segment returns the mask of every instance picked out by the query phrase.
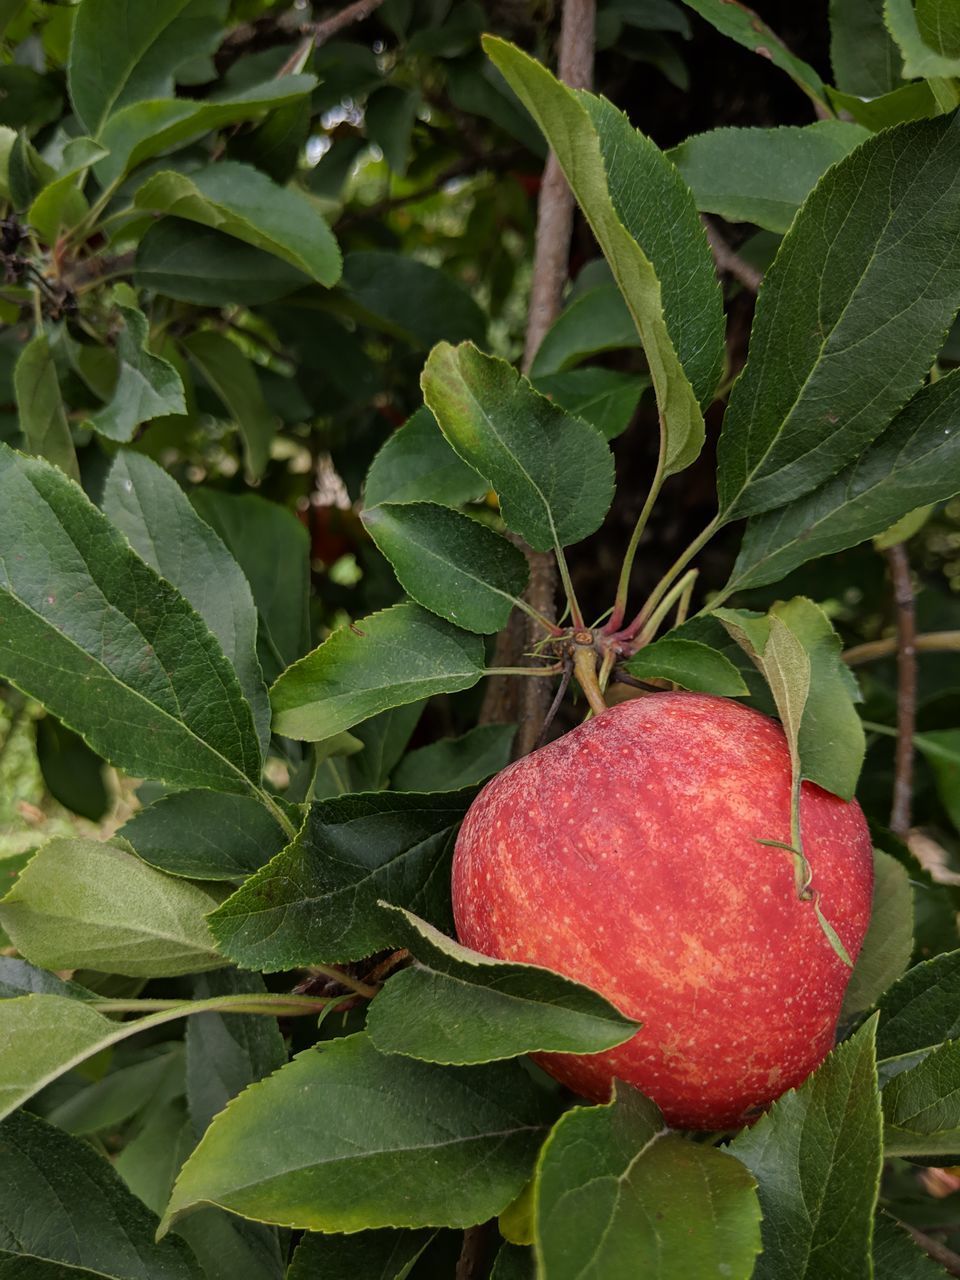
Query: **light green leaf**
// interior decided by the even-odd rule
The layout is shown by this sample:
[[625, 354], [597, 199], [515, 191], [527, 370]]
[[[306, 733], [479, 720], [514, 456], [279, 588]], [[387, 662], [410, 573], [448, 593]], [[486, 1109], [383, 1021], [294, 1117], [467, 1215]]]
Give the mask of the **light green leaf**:
[[234, 343], [222, 335], [208, 330], [192, 333], [183, 340], [183, 345], [203, 375], [236, 422], [243, 442], [247, 470], [253, 478], [259, 478], [267, 466], [277, 420], [267, 406], [253, 365]]
[[182, 1214], [209, 1202], [244, 1215], [310, 1230], [350, 1232], [383, 1227], [466, 1226], [496, 1214], [512, 1200], [529, 1176], [547, 1122], [544, 1096], [516, 1063], [455, 1069], [379, 1055], [362, 1033], [308, 1050], [276, 1074], [248, 1089], [217, 1117], [180, 1173], [162, 1227], [168, 1229]]
[[367, 507], [389, 502], [431, 501], [454, 507], [481, 497], [487, 492], [488, 484], [455, 453], [442, 434], [430, 410], [423, 406], [390, 436], [372, 462], [366, 478], [364, 496]]
[[593, 1053], [621, 1044], [632, 1036], [639, 1026], [598, 994], [547, 969], [493, 959], [466, 948], [411, 913], [381, 901], [393, 945], [407, 948], [415, 957], [413, 965], [394, 974], [369, 1008], [366, 1025], [372, 1043], [380, 1052], [405, 1055], [419, 1060], [456, 1065], [481, 1063], [539, 1051]]
[[909, 965], [913, 947], [913, 908], [912, 891], [907, 870], [894, 857], [874, 849], [874, 882], [873, 905], [869, 927], [845, 992], [841, 1016], [846, 1017], [870, 1009], [896, 980], [902, 976]]
[[835, 110], [847, 113], [855, 121], [874, 131], [915, 120], [930, 118], [941, 114], [942, 109], [927, 80], [904, 84], [890, 92], [875, 98], [862, 98], [853, 93], [847, 93], [828, 87], [828, 95]]
[[108, 120], [99, 135], [99, 141], [111, 153], [96, 164], [96, 176], [104, 187], [118, 182], [126, 173], [149, 158], [174, 149], [220, 127], [258, 118], [271, 110], [303, 99], [316, 85], [316, 78], [307, 74], [282, 77], [252, 86], [228, 97], [198, 100], [185, 98], [163, 98], [135, 103], [119, 111]]
[[280, 186], [254, 167], [231, 161], [222, 161], [188, 175], [167, 169], [152, 176], [134, 195], [135, 206], [193, 221], [235, 237], [287, 261], [319, 283], [331, 287], [340, 277], [341, 261], [335, 237], [311, 200], [294, 189]]
[[28, 453], [48, 459], [74, 480], [79, 480], [79, 470], [72, 438], [66, 416], [50, 344], [44, 333], [38, 333], [22, 350], [14, 369], [14, 384], [21, 429]]
[[897, 1074], [885, 1085], [882, 1095], [884, 1123], [884, 1149], [887, 1155], [912, 1156], [954, 1155], [960, 1148], [960, 1040], [950, 1040], [936, 1046], [921, 1062]]
[[450, 444], [469, 465], [486, 477], [498, 494], [505, 523], [537, 550], [545, 551], [579, 541], [600, 527], [613, 496], [613, 459], [605, 440], [594, 427], [569, 415], [537, 393], [506, 361], [480, 353], [471, 343], [455, 348], [443, 342], [432, 350], [420, 379], [425, 399]]
[[414, 911], [439, 927], [452, 929], [449, 883], [450, 866], [457, 830], [476, 790], [425, 795], [392, 793], [349, 795], [312, 804], [299, 837], [250, 879], [210, 917], [210, 925], [222, 952], [243, 967], [274, 971], [312, 963], [339, 963], [359, 959], [393, 943], [393, 922], [379, 905], [380, 899]]
[[637, 348], [640, 344], [637, 326], [619, 288], [611, 281], [586, 290], [572, 299], [547, 331], [537, 351], [530, 373], [535, 383], [548, 376], [569, 370], [591, 356], [613, 350]]
[[731, 3], [727, 0], [685, 0], [685, 2], [724, 35], [768, 60], [788, 74], [816, 105], [826, 108], [825, 88], [815, 69], [790, 51], [779, 36], [751, 9], [741, 3]]
[[668, 154], [693, 192], [699, 209], [720, 215], [732, 222], [747, 221], [774, 232], [786, 233], [798, 209], [827, 168], [870, 137], [869, 131], [861, 125], [826, 119], [804, 127], [789, 126], [774, 128], [721, 128], [690, 137]]
[[722, 361], [723, 327], [720, 294], [711, 256], [690, 192], [660, 151], [607, 102], [569, 89], [532, 58], [502, 41], [487, 36], [483, 46], [539, 124], [552, 147], [595, 234], [636, 323], [651, 374], [660, 413], [665, 475], [680, 471], [698, 456], [705, 432], [699, 404], [712, 398]]
[[903, 56], [903, 74], [905, 78], [948, 78], [960, 75], [960, 22], [954, 5], [945, 3], [941, 0], [917, 0], [916, 9], [911, 0], [884, 0], [884, 18], [889, 31]]
[[49, 841], [34, 856], [0, 903], [0, 923], [19, 952], [32, 963], [54, 970], [84, 967], [131, 976], [174, 976], [223, 965], [204, 917], [218, 905], [219, 897], [198, 884], [164, 875], [137, 857], [113, 845], [63, 836]]
[[380, 712], [442, 692], [454, 692], [474, 686], [483, 672], [483, 644], [480, 638], [454, 627], [414, 604], [400, 604], [359, 620], [355, 627], [342, 627], [317, 648], [285, 671], [271, 689], [275, 732], [305, 741], [322, 741]]
[[752, 1280], [824, 1280], [826, 1276], [871, 1280], [870, 1249], [882, 1161], [881, 1124], [874, 1046], [875, 1018], [854, 1036], [834, 1049], [823, 1065], [797, 1090], [786, 1093], [754, 1127], [741, 1133], [726, 1149], [745, 1164], [756, 1177], [763, 1216], [761, 1227], [763, 1248]]
[[391, 782], [394, 790], [425, 793], [455, 790], [483, 782], [508, 764], [516, 726], [512, 724], [485, 724], [476, 726], [460, 737], [442, 739], [408, 753], [393, 773]]
[[847, 0], [830, 0], [829, 9], [831, 39], [830, 54], [837, 88], [849, 94], [871, 98], [890, 93], [901, 84], [901, 57], [887, 30], [883, 18], [883, 0], [858, 0], [854, 5]]
[[167, 0], [162, 6], [145, 5], [136, 0], [84, 0], [74, 25], [68, 68], [69, 90], [76, 114], [91, 134], [96, 134], [107, 118], [127, 104], [172, 94], [177, 72], [189, 61], [215, 48], [221, 36], [227, 9], [226, 0]]
[[362, 515], [363, 523], [381, 552], [390, 562], [402, 587], [416, 602], [459, 627], [483, 634], [502, 630], [526, 585], [530, 571], [525, 557], [517, 547], [481, 523], [443, 506], [427, 503], [384, 504], [368, 508]]
[[625, 374], [599, 367], [588, 367], [548, 375], [532, 380], [535, 389], [575, 416], [582, 418], [597, 428], [607, 440], [612, 440], [625, 431], [632, 421], [642, 395], [652, 385], [646, 375]]
[[952, 730], [932, 730], [915, 736], [914, 741], [934, 772], [941, 801], [955, 826], [960, 831], [960, 729]]
[[44, 462], [24, 458], [0, 444], [0, 545], [20, 547], [20, 554], [0, 562], [0, 672], [83, 736], [94, 750], [131, 775], [246, 794], [259, 782], [259, 749], [252, 716], [231, 666], [205, 625], [184, 599], [149, 568], [71, 480]]
[[960, 430], [956, 424], [960, 410], [960, 371], [953, 371], [921, 389], [899, 413], [884, 433], [844, 470], [807, 495], [778, 510], [754, 517], [748, 522], [741, 549], [724, 594], [776, 581], [805, 561], [852, 546], [884, 530], [915, 508], [950, 497], [960, 491]]
[[383, 1229], [375, 1232], [362, 1232], [347, 1236], [305, 1233], [297, 1247], [285, 1280], [315, 1280], [321, 1276], [326, 1280], [405, 1280], [414, 1265], [436, 1234], [431, 1230], [409, 1231]]
[[932, 365], [960, 296], [960, 115], [904, 125], [873, 137], [827, 171], [794, 221], [763, 284], [754, 321], [748, 362], [731, 395], [719, 447], [718, 485], [722, 520], [758, 513], [795, 501], [858, 456], [916, 389]]
[[81, 190], [89, 166], [105, 157], [107, 150], [89, 138], [79, 137], [67, 143], [63, 151], [63, 159], [56, 178], [39, 193], [28, 210], [27, 217], [31, 226], [35, 228], [48, 245], [54, 245], [63, 226], [72, 227], [83, 218], [90, 207]]
[[627, 661], [625, 665], [630, 674], [640, 679], [665, 679], [686, 689], [729, 697], [748, 696], [749, 690], [734, 664], [722, 654], [700, 642], [667, 635], [640, 650]]
[[760, 1212], [754, 1180], [739, 1161], [712, 1146], [696, 1144], [668, 1131], [655, 1105], [640, 1094], [618, 1083], [609, 1106], [571, 1109], [561, 1118], [541, 1151], [536, 1188], [536, 1247], [542, 1275], [554, 1280], [631, 1280], [640, 1275], [651, 1280], [670, 1280], [682, 1276], [727, 1276], [734, 1280], [748, 1280], [760, 1247]]
[[83, 425], [115, 441], [126, 442], [132, 439], [137, 427], [153, 418], [171, 414], [185, 414], [187, 410], [181, 378], [172, 364], [149, 352], [149, 330], [146, 318], [137, 308], [120, 305], [119, 309], [124, 322], [117, 338], [118, 371], [116, 384], [109, 402], [89, 418]]
[[204, 790], [175, 792], [138, 811], [118, 833], [145, 862], [169, 874], [195, 879], [241, 881], [264, 865], [288, 843], [288, 837], [267, 810], [252, 797], [225, 794]]
[[257, 615], [251, 591], [242, 571], [214, 531], [195, 511], [175, 480], [149, 458], [129, 450], [119, 451], [106, 479], [101, 506], [106, 516], [122, 532], [140, 557], [181, 593], [203, 619], [235, 669], [243, 693], [253, 712], [263, 754], [269, 744], [271, 711], [256, 652]]
[[83, 1141], [70, 1136], [28, 1113], [11, 1116], [0, 1127], [0, 1274], [7, 1280], [104, 1280], [200, 1280], [201, 1273], [187, 1245], [176, 1237], [155, 1243], [156, 1217], [126, 1188], [108, 1160]]

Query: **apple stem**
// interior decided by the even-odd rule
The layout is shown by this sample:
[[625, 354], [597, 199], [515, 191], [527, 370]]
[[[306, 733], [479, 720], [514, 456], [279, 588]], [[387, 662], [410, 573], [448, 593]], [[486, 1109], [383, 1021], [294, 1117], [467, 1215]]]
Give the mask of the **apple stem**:
[[601, 690], [597, 674], [596, 653], [592, 643], [580, 642], [575, 637], [573, 658], [574, 672], [582, 690], [593, 713], [598, 716], [608, 709]]

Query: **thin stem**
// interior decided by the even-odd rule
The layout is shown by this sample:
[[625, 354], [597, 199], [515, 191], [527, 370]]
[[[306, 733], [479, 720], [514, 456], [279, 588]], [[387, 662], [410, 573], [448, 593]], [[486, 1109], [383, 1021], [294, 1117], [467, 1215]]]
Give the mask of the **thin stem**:
[[597, 677], [596, 652], [591, 645], [577, 645], [574, 650], [573, 662], [575, 675], [592, 711], [596, 715], [602, 714], [608, 709], [602, 694]]
[[561, 547], [556, 545], [556, 556], [560, 577], [569, 606], [572, 623], [578, 629], [584, 629], [585, 625], [583, 617], [574, 589], [565, 556]]
[[484, 669], [483, 676], [556, 676], [563, 668], [559, 665], [552, 665], [548, 667], [492, 667]]
[[885, 551], [893, 584], [896, 610], [898, 682], [897, 693], [897, 738], [893, 794], [890, 828], [898, 836], [905, 839], [910, 830], [912, 797], [917, 691], [916, 624], [914, 594], [910, 563], [904, 544], [898, 543]]
[[538, 737], [534, 746], [535, 750], [544, 745], [549, 730], [566, 694], [572, 675], [572, 663], [565, 663], [555, 695], [546, 715]]
[[254, 788], [254, 793], [256, 797], [265, 807], [287, 836], [290, 841], [296, 840], [297, 832], [296, 828], [283, 810], [269, 793], [260, 788]]
[[[850, 666], [858, 666], [871, 661], [887, 658], [896, 654], [899, 646], [898, 636], [891, 636], [857, 645], [845, 651], [842, 656], [844, 661]], [[960, 631], [942, 631], [921, 634], [914, 636], [914, 647], [917, 652], [935, 652], [960, 651]]]
[[641, 630], [638, 643], [642, 645], [648, 644], [656, 634], [660, 625], [676, 602], [682, 601], [685, 595], [688, 600], [699, 572], [695, 569], [691, 569], [668, 591]]
[[689, 582], [681, 594], [678, 604], [674, 627], [681, 627], [686, 620], [688, 615], [693, 593], [693, 589], [696, 579], [696, 573], [692, 577], [688, 575]]
[[687, 565], [708, 542], [719, 525], [719, 516], [716, 516], [681, 554], [660, 580], [638, 614], [628, 626], [616, 634], [616, 638], [622, 640], [631, 640], [643, 627], [665, 594]]
[[328, 19], [311, 24], [306, 27], [307, 36], [277, 73], [278, 78], [302, 68], [311, 52], [320, 47], [349, 25], [367, 19], [385, 0], [356, 0]]
[[617, 588], [613, 610], [605, 629], [607, 633], [615, 632], [622, 624], [626, 611], [630, 579], [638, 547], [664, 480], [664, 432], [661, 424], [661, 447], [656, 470], [650, 489], [633, 531], [625, 553]]
[[861, 723], [864, 729], [870, 732], [877, 733], [884, 736], [897, 737], [897, 729], [875, 722], [862, 719]]
[[515, 606], [522, 610], [535, 621], [539, 623], [551, 636], [560, 636], [564, 634], [564, 629], [553, 622], [522, 597], [511, 597]]
[[336, 968], [313, 964], [309, 968], [316, 973], [327, 977], [357, 994], [371, 999], [377, 994], [379, 989], [349, 975]]
[[960, 1256], [945, 1245], [929, 1235], [908, 1223], [900, 1221], [901, 1225], [928, 1256], [943, 1267], [949, 1275], [960, 1278]]
[[[301, 1016], [317, 1012], [332, 1003], [343, 1002], [344, 996], [322, 998], [279, 994], [256, 997], [246, 996], [215, 998], [223, 1012], [254, 1014], [268, 1016]], [[109, 999], [86, 1001], [92, 1008], [103, 1013], [145, 1013], [178, 1010], [178, 1016], [185, 1016], [194, 1011], [184, 999], [149, 999]]]

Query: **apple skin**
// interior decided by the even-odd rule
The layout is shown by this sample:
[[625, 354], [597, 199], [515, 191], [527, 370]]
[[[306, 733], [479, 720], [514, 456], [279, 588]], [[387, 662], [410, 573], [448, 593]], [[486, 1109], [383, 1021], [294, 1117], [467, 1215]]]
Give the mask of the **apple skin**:
[[[474, 800], [458, 837], [453, 866], [453, 907], [458, 936], [464, 944], [491, 956], [545, 966], [592, 987], [644, 1025], [625, 1045], [594, 1055], [544, 1054], [536, 1058], [549, 1073], [586, 1098], [607, 1102], [614, 1076], [633, 1085], [655, 1101], [672, 1127], [714, 1130], [742, 1125], [818, 1066], [831, 1048], [849, 972], [819, 925], [813, 902], [798, 899], [790, 853], [758, 843], [759, 839], [790, 841], [790, 759], [783, 730], [774, 721], [729, 699], [691, 693], [661, 693], [622, 703], [499, 773]], [[800, 807], [803, 842], [819, 904], [852, 959], [859, 953], [872, 910], [873, 864], [870, 836], [860, 808], [804, 782]]]

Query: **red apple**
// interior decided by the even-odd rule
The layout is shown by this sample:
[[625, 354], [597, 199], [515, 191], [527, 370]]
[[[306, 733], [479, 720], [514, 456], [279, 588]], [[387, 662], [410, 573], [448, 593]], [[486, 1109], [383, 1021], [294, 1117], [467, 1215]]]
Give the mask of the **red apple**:
[[[643, 1026], [625, 1045], [595, 1055], [542, 1055], [538, 1060], [551, 1074], [585, 1097], [605, 1102], [614, 1076], [635, 1086], [657, 1102], [671, 1126], [714, 1130], [742, 1124], [818, 1066], [830, 1049], [849, 973], [818, 922], [814, 902], [798, 898], [791, 854], [759, 842], [790, 840], [790, 759], [781, 726], [731, 700], [691, 693], [661, 693], [620, 704], [504, 770], [486, 786], [470, 808], [458, 839], [453, 868], [453, 903], [458, 936], [468, 946], [492, 956], [545, 966], [595, 988]], [[860, 950], [871, 912], [873, 875], [871, 842], [861, 809], [805, 782], [801, 799], [801, 829], [816, 900], [853, 960]]]

